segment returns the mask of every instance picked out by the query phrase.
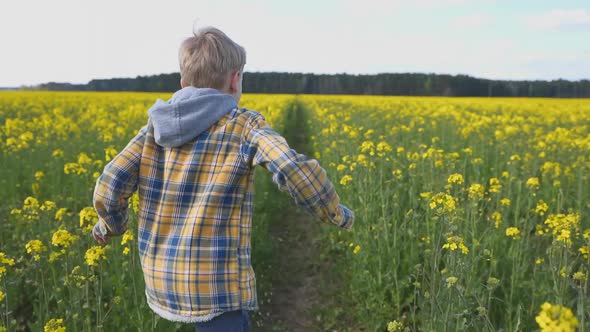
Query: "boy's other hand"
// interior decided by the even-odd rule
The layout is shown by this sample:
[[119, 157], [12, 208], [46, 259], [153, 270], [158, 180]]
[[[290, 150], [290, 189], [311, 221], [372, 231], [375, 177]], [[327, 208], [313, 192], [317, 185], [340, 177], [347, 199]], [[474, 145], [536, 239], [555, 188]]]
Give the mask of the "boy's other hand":
[[109, 238], [108, 236], [103, 236], [96, 231], [96, 227], [94, 230], [93, 228], [92, 234], [95, 240], [100, 244], [104, 244], [108, 242]]
[[347, 207], [343, 205], [339, 205], [339, 209], [340, 207], [342, 212], [342, 220], [339, 226], [344, 229], [350, 231], [353, 225], [355, 220], [355, 216], [354, 212]]

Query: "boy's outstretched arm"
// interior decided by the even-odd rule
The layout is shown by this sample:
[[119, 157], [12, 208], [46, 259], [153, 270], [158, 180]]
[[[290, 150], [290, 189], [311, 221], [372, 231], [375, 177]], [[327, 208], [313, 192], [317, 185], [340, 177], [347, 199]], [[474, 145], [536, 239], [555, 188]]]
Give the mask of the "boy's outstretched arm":
[[127, 230], [128, 212], [128, 198], [137, 190], [138, 174], [147, 126], [143, 126], [138, 133], [119, 154], [114, 157], [105, 167], [102, 174], [98, 177], [94, 191], [93, 198], [93, 204], [98, 216], [98, 223], [94, 226], [93, 235], [96, 240], [101, 243], [105, 243], [111, 236], [123, 234]]
[[250, 166], [260, 165], [273, 173], [272, 179], [281, 191], [287, 192], [294, 198], [296, 203], [310, 213], [325, 222], [333, 224], [345, 229], [350, 229], [354, 222], [354, 213], [346, 207], [342, 205], [333, 185], [329, 180], [325, 171], [315, 159], [309, 159], [304, 154], [300, 154], [289, 147], [285, 139], [268, 125], [262, 115], [255, 114], [246, 125], [242, 143], [242, 154]]

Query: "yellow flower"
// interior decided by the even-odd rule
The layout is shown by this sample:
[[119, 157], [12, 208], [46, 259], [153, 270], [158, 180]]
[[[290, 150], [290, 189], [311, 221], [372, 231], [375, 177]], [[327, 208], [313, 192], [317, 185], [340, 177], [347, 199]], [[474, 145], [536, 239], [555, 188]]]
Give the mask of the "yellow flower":
[[126, 247], [124, 248], [122, 253], [125, 255], [128, 255], [130, 251], [130, 248], [128, 247]]
[[49, 263], [52, 263], [56, 261], [63, 253], [59, 252], [51, 252], [48, 259]]
[[511, 200], [508, 198], [504, 198], [500, 200], [500, 204], [503, 206], [510, 206], [511, 204]]
[[379, 158], [384, 156], [386, 152], [390, 152], [392, 151], [392, 147], [386, 142], [384, 141], [382, 141], [377, 144], [377, 150]]
[[69, 247], [71, 244], [77, 240], [77, 236], [72, 235], [71, 233], [64, 229], [60, 229], [55, 232], [54, 233], [52, 237], [52, 245], [55, 246], [62, 246], [64, 249]]
[[541, 330], [541, 332], [551, 332], [556, 331], [573, 332], [578, 324], [578, 321], [571, 310], [566, 307], [545, 302], [541, 307], [541, 310], [535, 319]]
[[536, 206], [535, 211], [535, 212], [541, 216], [542, 216], [547, 212], [549, 207], [547, 203], [546, 204], [543, 200], [539, 200]]
[[430, 198], [429, 206], [431, 210], [435, 210], [435, 212], [439, 214], [444, 213], [450, 213], [456, 210], [456, 202], [454, 198], [450, 195], [446, 193], [438, 193]]
[[361, 246], [360, 245], [356, 245], [353, 251], [353, 254], [357, 254], [361, 249]]
[[98, 221], [98, 217], [97, 213], [93, 207], [84, 207], [79, 213], [79, 223], [84, 232], [90, 232], [94, 226]]
[[113, 147], [115, 146], [110, 146], [106, 148], [105, 149], [105, 160], [108, 161], [112, 160], [118, 153], [118, 151]]
[[13, 266], [15, 263], [14, 259], [10, 258], [9, 258], [4, 254], [6, 253], [0, 252], [0, 264], [5, 264], [9, 266]]
[[64, 151], [60, 149], [54, 149], [52, 153], [52, 157], [62, 157], [64, 155]]
[[134, 236], [133, 231], [129, 230], [126, 230], [122, 237], [121, 244], [121, 245], [125, 245], [128, 242], [133, 240], [134, 238]]
[[66, 280], [66, 282], [70, 283], [74, 282], [77, 287], [81, 288], [84, 286], [84, 282], [88, 279], [81, 271], [81, 267], [77, 264], [72, 270], [70, 274]]
[[61, 208], [57, 210], [55, 214], [55, 220], [58, 221], [63, 221], [64, 215], [65, 217], [67, 213], [68, 215], [68, 209], [66, 208]]
[[447, 288], [449, 288], [453, 286], [457, 283], [458, 279], [457, 277], [451, 276], [446, 278]]
[[556, 241], [561, 242], [565, 244], [572, 245], [571, 235], [572, 231], [577, 232], [579, 231], [580, 215], [578, 214], [550, 214], [544, 224], [548, 226], [548, 230], [553, 234]]
[[42, 252], [47, 250], [47, 249], [43, 244], [41, 240], [30, 240], [25, 246], [27, 253], [35, 255], [34, 256], [35, 261], [37, 261], [41, 258], [38, 254]]
[[80, 175], [86, 173], [87, 171], [83, 166], [77, 163], [66, 163], [64, 166], [64, 173], [67, 174], [75, 174]]
[[23, 212], [23, 216], [28, 220], [38, 220], [39, 218], [40, 203], [39, 202], [36, 198], [28, 196], [25, 200], [24, 200], [22, 212]]
[[456, 174], [451, 174], [448, 178], [447, 182], [450, 184], [462, 184], [464, 181], [463, 177], [461, 174], [455, 173]]
[[490, 218], [490, 219], [494, 221], [494, 225], [496, 229], [501, 225], [502, 221], [502, 214], [499, 212], [497, 211], [493, 213], [492, 214]]
[[348, 185], [353, 179], [352, 176], [348, 175], [344, 175], [340, 181], [340, 184], [344, 186]]
[[497, 178], [491, 178], [489, 181], [490, 186], [489, 191], [491, 193], [497, 193], [501, 191], [502, 187], [501, 183], [500, 185], [500, 180]]
[[540, 183], [539, 178], [535, 177], [530, 177], [526, 182], [526, 186], [531, 190], [538, 190], [540, 187]]
[[548, 162], [550, 161], [546, 162], [541, 166], [541, 170], [543, 174], [543, 176], [549, 176], [549, 175], [554, 178], [559, 177], [561, 173], [561, 166], [559, 162]]
[[516, 227], [508, 227], [506, 230], [506, 236], [511, 237], [515, 240], [520, 238], [520, 230]]
[[56, 207], [56, 203], [52, 201], [46, 200], [40, 208], [43, 211], [51, 211], [55, 209]]
[[580, 271], [576, 272], [575, 272], [572, 277], [574, 280], [581, 281], [585, 281], [586, 279], [586, 274], [584, 272]]
[[468, 254], [470, 252], [469, 251], [468, 247], [464, 244], [464, 240], [461, 237], [457, 236], [452, 236], [447, 238], [447, 243], [446, 243], [441, 247], [444, 249], [448, 249], [452, 251], [459, 250], [464, 254]]
[[425, 199], [429, 199], [432, 195], [432, 193], [430, 192], [423, 192], [419, 194], [421, 198]]
[[578, 252], [580, 252], [584, 258], [584, 259], [588, 259], [590, 251], [590, 246], [583, 246], [578, 249]]
[[97, 266], [97, 262], [101, 259], [106, 260], [106, 251], [105, 247], [98, 246], [94, 246], [89, 249], [86, 252], [84, 258], [85, 256], [86, 263], [90, 266]]
[[567, 270], [566, 267], [562, 267], [559, 272], [559, 273], [561, 277], [565, 278], [567, 274]]
[[39, 200], [38, 200], [34, 197], [28, 196], [30, 197], [25, 198], [23, 205], [28, 207], [31, 208], [38, 208], [39, 206]]
[[63, 325], [63, 319], [51, 319], [45, 324], [44, 328], [44, 332], [66, 332], [66, 328]]
[[361, 165], [366, 166], [368, 165], [368, 161], [366, 155], [364, 154], [359, 154], [357, 157], [357, 162]]
[[387, 332], [402, 332], [404, 327], [402, 323], [397, 321], [398, 320], [393, 320], [395, 321], [390, 321], [387, 326]]
[[363, 153], [369, 152], [369, 153], [372, 157], [374, 154], [374, 143], [370, 141], [364, 141], [359, 148], [362, 154]]
[[130, 197], [129, 201], [129, 205], [130, 205], [132, 210], [137, 214], [139, 210], [139, 192], [137, 191]]
[[92, 164], [92, 159], [85, 153], [83, 152], [78, 155], [78, 164], [83, 165], [88, 165]]
[[45, 175], [43, 171], [36, 171], [34, 175], [34, 176], [36, 180], [37, 181], [41, 181], [43, 179], [44, 175]]
[[0, 289], [0, 302], [4, 299], [5, 295]]
[[468, 197], [471, 199], [476, 200], [480, 200], [483, 198], [484, 194], [484, 187], [480, 184], [476, 184], [478, 183], [471, 185], [468, 190]]
[[452, 159], [457, 160], [460, 158], [460, 154], [457, 152], [451, 152], [449, 153], [445, 156], [447, 159], [454, 160]]
[[32, 194], [33, 193], [35, 195], [39, 195], [40, 191], [40, 184], [36, 182], [31, 185]]

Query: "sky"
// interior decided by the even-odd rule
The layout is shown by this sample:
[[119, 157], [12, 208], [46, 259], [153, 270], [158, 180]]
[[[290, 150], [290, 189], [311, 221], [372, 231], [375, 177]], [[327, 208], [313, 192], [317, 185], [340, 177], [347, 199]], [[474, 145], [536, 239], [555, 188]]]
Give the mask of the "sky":
[[219, 28], [247, 51], [246, 72], [278, 71], [283, 72], [371, 74], [393, 72], [414, 72], [458, 75], [464, 74], [482, 78], [519, 80], [590, 79], [590, 0], [361, 0], [306, 0], [290, 1], [268, 0], [172, 0], [168, 1], [136, 0], [20, 0], [4, 1], [0, 7], [0, 87], [13, 87], [50, 82], [86, 83], [92, 79], [123, 77], [178, 72], [178, 48], [181, 42], [200, 27], [211, 26]]

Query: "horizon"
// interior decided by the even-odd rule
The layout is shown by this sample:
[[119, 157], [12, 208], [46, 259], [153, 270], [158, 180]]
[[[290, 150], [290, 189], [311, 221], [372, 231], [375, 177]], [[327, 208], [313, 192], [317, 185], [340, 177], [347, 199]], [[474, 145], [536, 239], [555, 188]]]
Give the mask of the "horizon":
[[[244, 71], [244, 73], [262, 73], [260, 74], [275, 73], [300, 74], [305, 75], [340, 75], [363, 76], [371, 76], [393, 74], [402, 74], [433, 75], [437, 75], [444, 76], [442, 75], [455, 76], [468, 76], [480, 80], [503, 81], [510, 81], [514, 82], [523, 81], [527, 81], [536, 82], [534, 81], [544, 82], [561, 81], [576, 82], [589, 81], [590, 79], [566, 80], [568, 79], [537, 80], [525, 79], [521, 80], [501, 79], [491, 79], [483, 77], [479, 77], [460, 73], [456, 74], [438, 73], [406, 72], [386, 72], [370, 74], [360, 73], [361, 74], [341, 73], [324, 73], [302, 72], [290, 72], [268, 71]], [[169, 73], [163, 73], [148, 75], [140, 75], [133, 77], [114, 77], [108, 78], [92, 79], [84, 83], [77, 83], [53, 81], [45, 82], [34, 85], [6, 86], [0, 86], [0, 90], [5, 89], [11, 89], [32, 88], [39, 87], [40, 85], [52, 83], [59, 84], [86, 85], [95, 80], [105, 80], [128, 79], [135, 79], [139, 77], [146, 77], [164, 75], [179, 74], [179, 72], [171, 72]]]
[[231, 1], [176, 1], [175, 6], [184, 10], [168, 10], [156, 1], [130, 1], [118, 4], [113, 0], [96, 3], [81, 3], [71, 0], [60, 0], [50, 3], [32, 0], [9, 4], [11, 15], [0, 21], [0, 30], [12, 32], [3, 38], [5, 43], [13, 46], [2, 53], [0, 87], [33, 86], [50, 82], [85, 84], [94, 79], [132, 78], [178, 72], [177, 51], [182, 40], [191, 35], [193, 29], [209, 25], [219, 28], [236, 42], [246, 48], [247, 58], [245, 72], [280, 72], [325, 75], [374, 75], [388, 73], [411, 73], [445, 75], [464, 75], [487, 80], [520, 81], [590, 80], [590, 45], [578, 41], [590, 39], [590, 3], [579, 0], [565, 0], [561, 2], [525, 0], [515, 3], [505, 0], [418, 0], [410, 4], [397, 0], [368, 0], [362, 4], [351, 0], [329, 0], [314, 4], [309, 0], [296, 3], [278, 3], [267, 0], [254, 0], [246, 3]]

